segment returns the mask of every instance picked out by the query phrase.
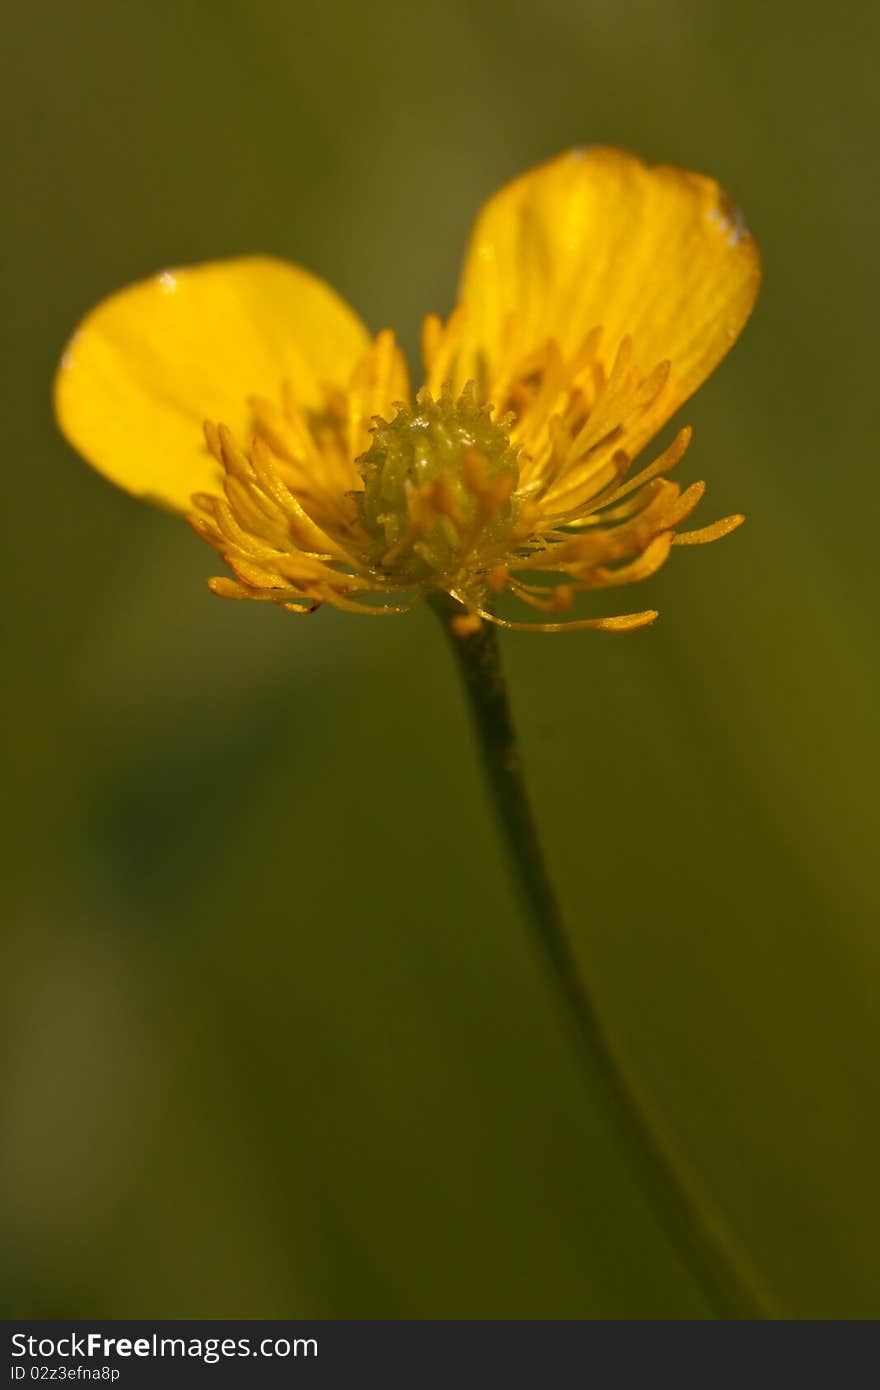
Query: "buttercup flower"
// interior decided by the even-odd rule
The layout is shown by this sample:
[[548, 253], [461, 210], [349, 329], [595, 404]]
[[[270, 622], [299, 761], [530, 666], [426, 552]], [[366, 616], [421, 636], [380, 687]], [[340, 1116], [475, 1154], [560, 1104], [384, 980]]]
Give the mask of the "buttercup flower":
[[[66, 437], [89, 461], [126, 490], [186, 515], [196, 532], [220, 553], [234, 576], [209, 581], [217, 595], [271, 601], [299, 614], [325, 603], [360, 613], [400, 613], [426, 594], [445, 592], [462, 606], [453, 623], [463, 635], [487, 620], [511, 627], [632, 629], [655, 619], [653, 610], [600, 619], [567, 617], [579, 592], [643, 580], [664, 564], [672, 545], [713, 541], [740, 524], [736, 515], [691, 532], [678, 529], [701, 499], [702, 481], [682, 489], [664, 476], [683, 456], [691, 434], [684, 428], [660, 456], [633, 475], [632, 460], [729, 351], [752, 309], [760, 279], [759, 253], [741, 218], [714, 180], [605, 148], [572, 151], [514, 180], [491, 198], [477, 219], [464, 267], [458, 306], [446, 324], [430, 314], [423, 327], [424, 385], [412, 398], [405, 363], [389, 329], [372, 340], [356, 315], [326, 284], [297, 266], [259, 256], [170, 271], [109, 297], [85, 318], [64, 353], [55, 389], [57, 417]], [[543, 616], [539, 622], [503, 622], [492, 609], [505, 590]]]

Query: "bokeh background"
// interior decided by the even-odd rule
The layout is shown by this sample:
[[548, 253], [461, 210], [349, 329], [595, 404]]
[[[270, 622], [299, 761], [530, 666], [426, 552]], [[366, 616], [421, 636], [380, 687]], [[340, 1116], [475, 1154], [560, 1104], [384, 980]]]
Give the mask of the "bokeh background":
[[755, 317], [733, 355], [681, 415], [698, 430], [683, 476], [709, 478], [705, 519], [741, 508], [749, 524], [730, 541], [674, 559], [636, 598], [663, 611], [655, 628], [630, 637], [509, 635], [503, 642], [541, 819], [577, 942], [619, 1044], [675, 1144], [791, 1317], [880, 1315], [876, 694], [877, 334], [877, 7], [866, 4], [703, 0], [452, 0], [420, 6], [317, 0], [16, 0], [4, 21], [3, 125], [8, 137], [4, 239], [5, 800], [2, 1214], [3, 1303], [7, 1316], [708, 1317], [708, 1311], [623, 1172], [583, 1084], [504, 879], [454, 674], [430, 613], [377, 624], [325, 611], [310, 621], [214, 599], [204, 586], [216, 563], [183, 525], [131, 500], [81, 464], [53, 430], [48, 391], [58, 352], [77, 318], [107, 291], [167, 265], [257, 250], [297, 259], [335, 283], [375, 329], [393, 323], [412, 349], [423, 312], [451, 307], [462, 246], [477, 206], [502, 180], [572, 144], [605, 141], [717, 175], [743, 207], [765, 253], [765, 289]]

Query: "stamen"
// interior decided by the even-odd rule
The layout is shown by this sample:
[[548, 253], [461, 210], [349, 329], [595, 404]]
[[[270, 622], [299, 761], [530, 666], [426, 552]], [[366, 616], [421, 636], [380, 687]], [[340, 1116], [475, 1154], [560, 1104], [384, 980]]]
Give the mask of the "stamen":
[[621, 498], [634, 491], [659, 474], [667, 472], [677, 465], [685, 453], [692, 439], [693, 429], [689, 426], [680, 430], [668, 448], [649, 465], [631, 478], [617, 492], [616, 497]]
[[492, 567], [489, 571], [487, 577], [487, 582], [489, 587], [493, 592], [500, 593], [505, 587], [509, 578], [509, 566], [501, 564]]
[[745, 516], [741, 514], [734, 514], [718, 520], [702, 528], [684, 532], [677, 532], [673, 538], [673, 544], [686, 546], [709, 543], [722, 538], [737, 529], [745, 520]]
[[463, 594], [453, 593], [452, 597], [468, 606], [471, 612], [483, 620], [506, 630], [550, 633], [572, 631], [596, 630], [612, 632], [625, 632], [646, 626], [654, 622], [659, 615], [658, 610], [646, 610], [642, 612], [595, 619], [573, 619], [566, 622], [552, 623], [535, 623], [506, 620], [475, 604], [470, 604]]
[[464, 322], [464, 309], [459, 305], [444, 326], [436, 315], [428, 315], [423, 326], [422, 343], [426, 376], [425, 388], [435, 397], [441, 393], [444, 384], [450, 379], [453, 360], [460, 344]]
[[456, 615], [450, 620], [450, 627], [455, 635], [462, 638], [473, 635], [482, 628], [482, 619], [475, 613]]

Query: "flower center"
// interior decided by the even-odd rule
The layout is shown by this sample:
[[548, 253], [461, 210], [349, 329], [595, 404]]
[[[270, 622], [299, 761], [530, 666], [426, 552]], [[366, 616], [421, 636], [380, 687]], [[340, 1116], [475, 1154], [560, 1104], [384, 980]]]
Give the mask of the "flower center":
[[492, 407], [478, 405], [472, 383], [455, 400], [446, 388], [436, 401], [426, 389], [419, 393], [414, 409], [401, 405], [391, 422], [376, 418], [371, 446], [356, 463], [365, 483], [363, 492], [355, 494], [360, 525], [370, 541], [369, 560], [374, 567], [390, 571], [401, 583], [438, 582], [472, 568], [481, 568], [509, 549], [517, 511], [514, 494], [519, 478], [518, 454], [503, 427], [508, 421], [492, 421]]

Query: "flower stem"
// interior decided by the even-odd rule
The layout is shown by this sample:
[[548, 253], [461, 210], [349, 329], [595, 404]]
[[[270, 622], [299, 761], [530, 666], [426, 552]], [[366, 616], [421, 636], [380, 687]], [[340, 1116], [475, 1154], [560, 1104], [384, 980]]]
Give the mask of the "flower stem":
[[617, 1056], [567, 934], [543, 856], [525, 781], [501, 663], [496, 630], [487, 624], [465, 636], [455, 635], [449, 620], [464, 610], [444, 594], [430, 600], [445, 629], [466, 691], [491, 800], [506, 846], [508, 861], [534, 945], [551, 977], [560, 1007], [579, 1044], [578, 1052], [592, 1095], [597, 1098], [623, 1160], [680, 1259], [699, 1286], [719, 1319], [771, 1319], [779, 1316], [745, 1271], [742, 1257], [735, 1258], [721, 1219], [700, 1197], [638, 1097]]

